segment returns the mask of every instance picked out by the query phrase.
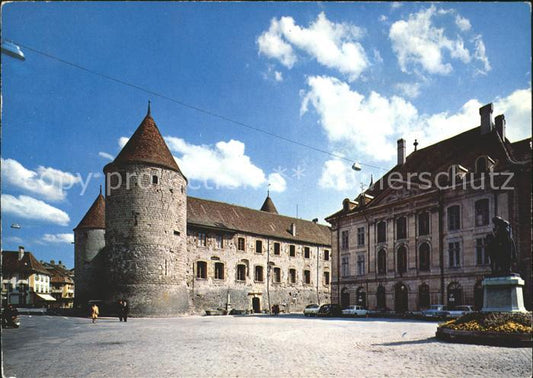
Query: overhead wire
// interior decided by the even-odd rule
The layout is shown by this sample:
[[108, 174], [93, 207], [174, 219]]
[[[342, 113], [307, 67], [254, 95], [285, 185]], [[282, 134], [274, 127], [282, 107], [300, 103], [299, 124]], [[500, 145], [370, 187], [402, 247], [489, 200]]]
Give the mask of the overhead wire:
[[[186, 103], [177, 99], [155, 91], [97, 71], [88, 68], [76, 63], [71, 62], [46, 52], [44, 52], [30, 46], [12, 40], [4, 39], [4, 41], [13, 43], [35, 53], [86, 72], [114, 82], [146, 93], [169, 101], [179, 105], [227, 122], [262, 133], [269, 136], [306, 148], [340, 159], [353, 163], [354, 161], [342, 155], [304, 143], [280, 135], [228, 117], [200, 107]], [[357, 161], [359, 165], [382, 170], [387, 171], [385, 168]]]

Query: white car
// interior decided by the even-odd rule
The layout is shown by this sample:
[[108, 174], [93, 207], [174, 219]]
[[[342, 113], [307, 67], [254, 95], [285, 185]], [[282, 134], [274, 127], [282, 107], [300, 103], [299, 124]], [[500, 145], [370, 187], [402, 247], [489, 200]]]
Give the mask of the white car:
[[345, 315], [358, 317], [359, 316], [367, 316], [368, 312], [368, 310], [358, 305], [352, 305], [342, 310], [342, 314]]
[[427, 309], [422, 311], [423, 316], [426, 318], [444, 318], [446, 315], [445, 306], [441, 304], [434, 304], [436, 305], [432, 305]]
[[316, 316], [320, 307], [318, 304], [311, 304], [307, 306], [306, 307], [303, 312], [304, 315], [307, 316]]
[[468, 313], [474, 312], [473, 307], [468, 305], [460, 305], [453, 308], [445, 308], [446, 313], [446, 317], [451, 318], [457, 318], [462, 316]]

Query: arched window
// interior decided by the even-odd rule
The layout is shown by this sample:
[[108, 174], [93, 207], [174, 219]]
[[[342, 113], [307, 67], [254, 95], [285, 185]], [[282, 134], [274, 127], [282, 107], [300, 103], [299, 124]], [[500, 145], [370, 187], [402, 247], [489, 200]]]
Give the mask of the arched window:
[[430, 247], [428, 243], [424, 242], [419, 247], [419, 270], [424, 271], [429, 271], [430, 265]]
[[474, 309], [477, 311], [481, 310], [483, 306], [483, 289], [481, 280], [478, 280], [475, 285], [474, 288]]
[[419, 308], [421, 309], [425, 308], [429, 308], [430, 304], [430, 296], [429, 287], [428, 285], [424, 283], [419, 286]]
[[356, 304], [365, 308], [367, 307], [366, 292], [364, 288], [363, 287], [359, 287], [356, 291]]
[[377, 308], [380, 309], [386, 309], [386, 298], [385, 289], [381, 284], [377, 289]]
[[396, 284], [395, 289], [395, 312], [399, 313], [403, 313], [407, 311], [408, 311], [408, 290], [406, 285], [400, 282], [401, 283]]
[[423, 212], [418, 215], [418, 235], [422, 236], [423, 235], [428, 235], [429, 233], [429, 213], [427, 212]]
[[487, 199], [482, 199], [475, 202], [475, 220], [476, 226], [481, 226], [488, 225], [489, 223], [489, 200]]
[[385, 274], [386, 272], [386, 252], [384, 249], [380, 249], [378, 253], [378, 274]]
[[216, 262], [215, 265], [215, 279], [223, 280], [224, 278], [224, 264], [220, 262]]
[[246, 265], [242, 264], [238, 264], [237, 266], [236, 273], [236, 280], [241, 281], [245, 281], [246, 279]]
[[460, 218], [460, 208], [458, 205], [454, 205], [447, 208], [448, 226], [448, 230], [453, 231], [451, 230], [456, 230], [460, 229], [461, 225]]
[[387, 241], [386, 240], [386, 222], [384, 221], [382, 221], [377, 224], [377, 241], [378, 243]]
[[341, 307], [344, 308], [348, 307], [350, 304], [350, 295], [348, 289], [349, 288], [343, 288], [341, 291]]
[[406, 247], [402, 246], [397, 249], [397, 271], [400, 273], [405, 273], [407, 270], [407, 252]]
[[407, 222], [406, 217], [401, 217], [396, 220], [396, 239], [405, 239], [407, 236]]
[[463, 297], [462, 288], [460, 284], [456, 282], [453, 282], [448, 285], [447, 294], [447, 305], [452, 308], [459, 305], [462, 305], [462, 301]]

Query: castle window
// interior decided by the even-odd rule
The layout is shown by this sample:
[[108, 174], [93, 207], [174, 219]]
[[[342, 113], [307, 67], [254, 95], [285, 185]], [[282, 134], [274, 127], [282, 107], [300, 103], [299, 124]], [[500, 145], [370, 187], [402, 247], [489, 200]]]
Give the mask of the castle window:
[[293, 284], [296, 283], [296, 270], [294, 269], [289, 269], [289, 283]]
[[274, 268], [273, 282], [276, 283], [280, 283], [281, 281], [281, 269], [277, 267]]
[[330, 276], [329, 272], [325, 272], [323, 273], [324, 279], [324, 285], [329, 285], [330, 283]]
[[447, 211], [448, 217], [448, 230], [452, 231], [460, 229], [460, 207], [457, 205], [453, 206], [448, 207]]
[[311, 275], [310, 270], [305, 270], [303, 271], [304, 283], [306, 284], [310, 284], [311, 282]]
[[207, 277], [207, 263], [203, 261], [197, 261], [196, 268], [196, 277], [200, 279], [206, 279]]
[[290, 245], [289, 248], [289, 256], [291, 257], [295, 257], [295, 245]]
[[382, 221], [377, 224], [377, 241], [378, 243], [382, 242], [386, 242], [386, 225], [385, 221]]
[[207, 238], [205, 233], [203, 232], [198, 232], [198, 236], [197, 243], [198, 246], [206, 246]]
[[422, 243], [419, 247], [419, 269], [422, 271], [429, 271], [430, 263], [430, 248], [428, 243]]
[[429, 213], [427, 212], [423, 212], [418, 215], [418, 234], [421, 235], [428, 235], [429, 233]]
[[482, 265], [489, 264], [489, 258], [487, 252], [486, 254], [485, 243], [484, 238], [477, 238], [476, 241], [476, 264], [478, 265]]
[[276, 243], [278, 242], [274, 243], [274, 255], [280, 255], [280, 243]]
[[256, 244], [255, 251], [257, 253], [262, 253], [262, 241], [260, 240], [256, 240]]
[[215, 263], [215, 279], [223, 280], [224, 278], [224, 264], [220, 262], [216, 262], [218, 263]]
[[405, 273], [407, 270], [407, 252], [406, 247], [402, 246], [398, 248], [397, 253], [397, 269], [399, 273]]
[[304, 250], [304, 258], [310, 258], [310, 249], [309, 247], [305, 247]]
[[261, 266], [255, 266], [255, 270], [254, 279], [256, 282], [263, 282], [264, 279], [263, 274], [263, 267]]
[[405, 239], [407, 236], [407, 224], [406, 217], [401, 217], [396, 220], [396, 239]]
[[360, 227], [358, 228], [357, 229], [357, 245], [360, 247], [365, 245], [365, 229], [364, 227]]
[[242, 264], [238, 264], [237, 267], [236, 276], [236, 280], [241, 281], [245, 281], [246, 279], [246, 265]]
[[385, 274], [386, 272], [386, 251], [383, 249], [382, 249], [378, 251], [378, 274]]
[[325, 261], [329, 261], [330, 257], [330, 253], [329, 250], [324, 250], [324, 259]]
[[341, 242], [341, 247], [344, 251], [345, 250], [349, 248], [349, 232], [347, 229], [346, 231], [342, 231]]
[[222, 249], [224, 245], [223, 244], [223, 235], [218, 234], [217, 236], [216, 234], [216, 248], [221, 249]]
[[243, 251], [245, 251], [245, 239], [241, 237], [239, 237], [238, 240], [238, 250]]
[[152, 184], [158, 184], [158, 177], [157, 175], [153, 175], [152, 178]]
[[449, 263], [449, 267], [459, 267], [460, 265], [460, 242], [456, 241], [452, 242], [448, 242]]
[[482, 199], [475, 202], [475, 220], [476, 226], [484, 226], [489, 224], [489, 200], [487, 199]]

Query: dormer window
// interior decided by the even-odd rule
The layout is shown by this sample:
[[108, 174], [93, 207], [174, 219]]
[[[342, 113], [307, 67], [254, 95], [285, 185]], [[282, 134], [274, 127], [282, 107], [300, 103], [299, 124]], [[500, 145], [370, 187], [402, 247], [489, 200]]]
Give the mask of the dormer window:
[[461, 181], [466, 175], [468, 173], [468, 169], [458, 164], [451, 165], [448, 171], [448, 178], [449, 182], [457, 181]]
[[476, 159], [475, 164], [475, 171], [477, 174], [489, 171], [491, 171], [495, 163], [493, 159], [488, 156], [484, 155], [486, 156], [481, 156]]

